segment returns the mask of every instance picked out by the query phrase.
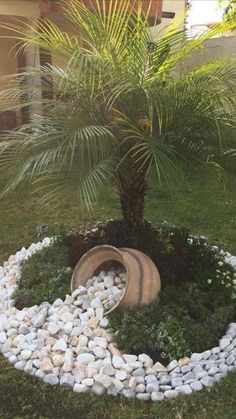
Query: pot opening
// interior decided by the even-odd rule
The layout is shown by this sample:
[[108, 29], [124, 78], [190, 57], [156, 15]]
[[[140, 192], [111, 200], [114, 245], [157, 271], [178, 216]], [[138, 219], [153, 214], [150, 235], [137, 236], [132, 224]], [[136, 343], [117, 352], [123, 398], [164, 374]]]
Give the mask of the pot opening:
[[100, 288], [103, 289], [99, 297], [100, 298], [106, 312], [110, 312], [116, 307], [118, 306], [124, 295], [126, 291], [127, 279], [128, 275], [124, 265], [116, 260], [110, 260], [101, 264], [95, 271], [92, 279], [88, 280], [87, 286], [91, 284], [93, 286], [99, 290]]

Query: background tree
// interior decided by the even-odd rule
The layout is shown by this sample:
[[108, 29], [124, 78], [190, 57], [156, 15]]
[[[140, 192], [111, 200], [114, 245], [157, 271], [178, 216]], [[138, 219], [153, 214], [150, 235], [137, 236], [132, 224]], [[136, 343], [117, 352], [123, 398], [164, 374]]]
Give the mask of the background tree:
[[[232, 22], [221, 23], [208, 32], [189, 40], [184, 31], [179, 29], [179, 21], [175, 20], [157, 42], [152, 42], [148, 28], [148, 20], [140, 8], [134, 9], [130, 1], [111, 0], [107, 9], [101, 9], [98, 1], [96, 11], [88, 10], [80, 0], [71, 0], [66, 2], [63, 15], [74, 24], [76, 32], [75, 37], [63, 32], [51, 21], [40, 21], [37, 31], [27, 30], [34, 27], [36, 22], [27, 23], [25, 27], [11, 27], [13, 37], [19, 41], [22, 48], [27, 48], [31, 43], [62, 57], [65, 63], [64, 69], [54, 65], [43, 67], [27, 68], [21, 75], [15, 75], [18, 84], [0, 95], [4, 109], [20, 108], [38, 104], [41, 87], [43, 92], [40, 102], [43, 106], [43, 114], [33, 113], [30, 122], [11, 132], [6, 132], [0, 145], [0, 171], [3, 196], [27, 181], [43, 191], [43, 202], [61, 200], [71, 192], [71, 197], [91, 208], [99, 189], [108, 181], [116, 185], [119, 194], [123, 218], [130, 232], [143, 223], [145, 198], [149, 174], [156, 173], [158, 182], [168, 179], [169, 174], [175, 172], [175, 180], [179, 175], [180, 163], [186, 162], [200, 170], [204, 167], [235, 171], [235, 136], [236, 68], [234, 58], [218, 59], [187, 71], [180, 71], [186, 58], [209, 38], [234, 26]], [[35, 79], [41, 76], [42, 86], [29, 86], [28, 77]], [[53, 80], [53, 94], [46, 94], [52, 91]]]
[[236, 19], [236, 0], [219, 0], [219, 2], [220, 6], [224, 8], [224, 12], [223, 15], [225, 20], [227, 20]]

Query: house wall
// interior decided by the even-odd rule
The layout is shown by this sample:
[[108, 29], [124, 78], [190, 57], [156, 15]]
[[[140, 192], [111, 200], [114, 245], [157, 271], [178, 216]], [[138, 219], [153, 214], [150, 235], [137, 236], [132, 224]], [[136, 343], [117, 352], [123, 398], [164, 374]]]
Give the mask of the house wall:
[[32, 1], [26, 0], [0, 0], [0, 15], [14, 16], [31, 17], [36, 17], [40, 15], [39, 5], [38, 0], [30, 0]]
[[195, 52], [185, 61], [184, 65], [188, 69], [195, 67], [217, 57], [231, 56], [236, 58], [236, 36], [231, 36], [223, 37], [225, 36], [217, 38], [213, 38], [206, 41], [203, 48]]
[[[176, 18], [182, 14], [183, 15], [186, 9], [186, 0], [164, 0], [163, 3], [163, 12], [173, 12], [176, 14]], [[171, 22], [173, 20], [169, 19], [163, 18], [160, 24], [156, 26], [151, 29], [151, 33], [154, 40], [160, 38], [165, 31], [167, 27]], [[183, 19], [181, 26], [180, 24], [180, 28], [184, 28], [184, 21]]]

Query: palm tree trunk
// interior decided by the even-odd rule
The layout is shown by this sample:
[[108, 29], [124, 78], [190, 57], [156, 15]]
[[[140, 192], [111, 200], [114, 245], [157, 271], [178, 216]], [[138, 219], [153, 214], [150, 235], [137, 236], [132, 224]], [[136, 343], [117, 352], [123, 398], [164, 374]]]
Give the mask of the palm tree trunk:
[[123, 219], [124, 222], [131, 231], [135, 231], [143, 222], [144, 218], [145, 194], [146, 194], [146, 182], [143, 176], [130, 174], [128, 181], [120, 180], [120, 201]]

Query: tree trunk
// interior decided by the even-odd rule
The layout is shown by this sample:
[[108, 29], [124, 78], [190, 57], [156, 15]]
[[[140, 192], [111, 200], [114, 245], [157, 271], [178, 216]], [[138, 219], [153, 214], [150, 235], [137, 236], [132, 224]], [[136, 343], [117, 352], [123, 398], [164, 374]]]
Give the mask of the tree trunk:
[[142, 174], [136, 174], [130, 167], [129, 173], [129, 177], [126, 181], [125, 179], [120, 180], [120, 201], [123, 219], [125, 223], [131, 232], [136, 230], [138, 226], [139, 226], [143, 223], [144, 217], [145, 196], [146, 192], [146, 183], [145, 179]]

